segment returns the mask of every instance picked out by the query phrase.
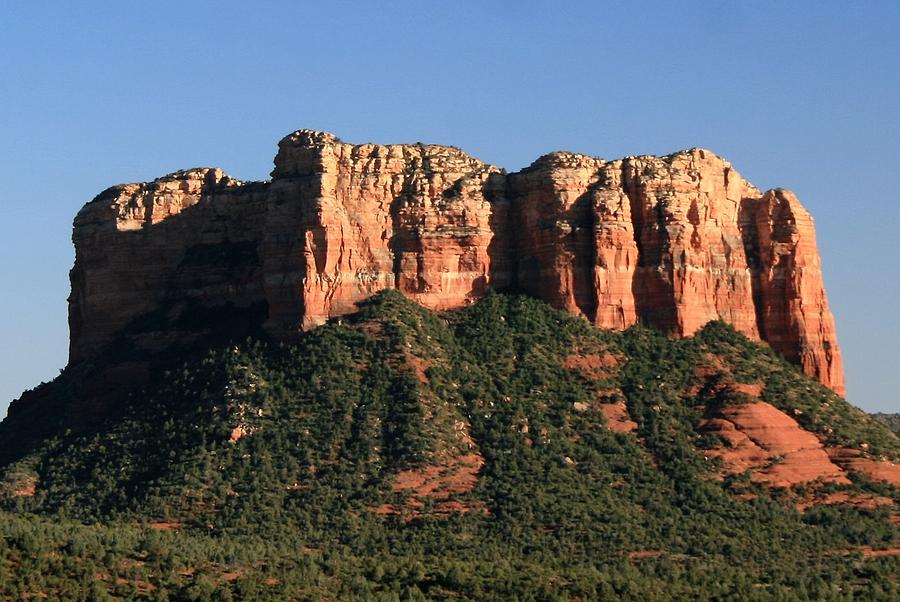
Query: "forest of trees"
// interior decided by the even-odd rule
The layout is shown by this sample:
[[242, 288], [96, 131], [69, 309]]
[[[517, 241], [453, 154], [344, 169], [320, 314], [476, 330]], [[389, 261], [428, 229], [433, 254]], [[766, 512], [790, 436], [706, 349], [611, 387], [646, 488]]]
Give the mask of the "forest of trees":
[[[803, 600], [900, 599], [900, 555], [870, 553], [900, 546], [900, 530], [889, 514], [900, 500], [898, 488], [856, 476], [850, 485], [807, 484], [800, 490], [766, 489], [745, 474], [720, 478], [720, 466], [700, 452], [725, 443], [698, 433], [697, 426], [707, 409], [741, 399], [723, 399], [702, 386], [711, 375], [697, 369], [716, 357], [717, 378], [766, 383], [761, 397], [778, 408], [798, 410], [797, 421], [824, 440], [900, 461], [900, 438], [765, 348], [753, 343], [723, 323], [711, 323], [693, 338], [677, 340], [640, 325], [621, 333], [601, 330], [527, 297], [496, 294], [462, 310], [436, 315], [387, 290], [361, 305], [359, 313], [310, 331], [295, 345], [278, 345], [254, 338], [215, 346], [200, 354], [185, 354], [183, 367], [157, 374], [146, 390], [124, 397], [107, 420], [54, 438], [3, 468], [0, 501], [0, 595], [16, 600], [44, 593], [53, 599], [242, 600], [603, 600]], [[472, 455], [480, 461], [476, 482], [443, 495], [397, 488], [398, 475], [424, 475], [431, 466], [451, 471]], [[894, 506], [813, 505], [800, 512], [796, 500], [811, 491], [889, 497]], [[612, 431], [598, 404], [622, 402], [637, 425], [633, 434]]]

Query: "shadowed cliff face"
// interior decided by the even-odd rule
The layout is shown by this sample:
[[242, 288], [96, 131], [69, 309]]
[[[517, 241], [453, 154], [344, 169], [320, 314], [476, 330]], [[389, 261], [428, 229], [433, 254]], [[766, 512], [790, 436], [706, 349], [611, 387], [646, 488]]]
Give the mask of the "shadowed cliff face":
[[[843, 368], [822, 281], [812, 219], [791, 192], [780, 190], [760, 193], [720, 157], [698, 148], [664, 157], [632, 157], [611, 162], [572, 153], [550, 153], [519, 173], [508, 174], [450, 147], [431, 145], [349, 145], [326, 133], [301, 130], [281, 140], [271, 182], [241, 183], [212, 168], [179, 172], [152, 182], [112, 187], [87, 204], [76, 217], [73, 239], [77, 248], [70, 301], [71, 362], [89, 359], [136, 321], [161, 312], [174, 319], [188, 308], [266, 307], [260, 326], [277, 339], [292, 339], [298, 332], [354, 310], [356, 303], [385, 288], [395, 288], [430, 309], [450, 309], [475, 301], [490, 290], [519, 289], [607, 328], [622, 329], [640, 320], [677, 335], [691, 335], [709, 321], [722, 318], [753, 339], [762, 339], [835, 391], [843, 394]], [[146, 329], [134, 345], [155, 352], [179, 340], [180, 332]]]

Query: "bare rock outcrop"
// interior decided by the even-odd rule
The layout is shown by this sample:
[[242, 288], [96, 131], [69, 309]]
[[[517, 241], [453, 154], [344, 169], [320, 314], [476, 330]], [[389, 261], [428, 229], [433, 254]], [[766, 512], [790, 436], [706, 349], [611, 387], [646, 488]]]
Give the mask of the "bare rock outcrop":
[[281, 333], [320, 324], [333, 316], [353, 311], [357, 302], [385, 288], [397, 288], [425, 306], [438, 309], [457, 307], [483, 296], [490, 286], [508, 287], [511, 267], [510, 245], [492, 251], [507, 234], [507, 204], [503, 197], [502, 172], [454, 148], [434, 145], [349, 145], [320, 132], [299, 131], [281, 141], [273, 172], [272, 195], [265, 235], [265, 284], [269, 305], [269, 330]]
[[[396, 288], [428, 308], [447, 309], [473, 302], [491, 290], [521, 290], [604, 327], [622, 329], [641, 320], [676, 335], [690, 336], [710, 320], [723, 319], [753, 339], [763, 340], [834, 390], [844, 393], [841, 359], [822, 281], [812, 219], [790, 191], [759, 192], [721, 158], [700, 148], [661, 157], [641, 156], [611, 162], [565, 151], [546, 155], [521, 172], [509, 174], [451, 147], [432, 145], [350, 145], [323, 131], [300, 130], [281, 140], [271, 181], [242, 183], [213, 168], [178, 172], [152, 182], [112, 187], [87, 204], [74, 221], [75, 262], [70, 301], [71, 361], [87, 360], [134, 324], [162, 317], [175, 324], [199, 313], [214, 316], [216, 307], [257, 308], [246, 315], [279, 340], [355, 309], [355, 304], [383, 288]], [[180, 331], [147, 328], [129, 344], [156, 350], [179, 340]]]
[[540, 158], [527, 169], [509, 176], [509, 190], [514, 202], [514, 230], [517, 235], [517, 283], [522, 290], [559, 308], [593, 319], [596, 312], [597, 300], [593, 274], [595, 266], [593, 233], [594, 215], [591, 193], [597, 187], [602, 160], [575, 154], [558, 152]]
[[[76, 251], [76, 263], [70, 274], [72, 288], [69, 300], [70, 362], [89, 358], [135, 320], [149, 317], [166, 307], [177, 311], [192, 303], [205, 308], [228, 303], [246, 306], [263, 301], [258, 268], [257, 246], [265, 214], [266, 184], [242, 184], [217, 169], [202, 168], [177, 172], [148, 183], [119, 185], [106, 190], [84, 207], [75, 218], [73, 239]], [[155, 341], [145, 341], [149, 346], [166, 344], [164, 333], [156, 333]]]
[[801, 428], [797, 421], [768, 403], [761, 401], [751, 403], [727, 406], [721, 409], [718, 416], [704, 420], [701, 426], [702, 430], [716, 434], [727, 443], [725, 447], [707, 451], [707, 456], [721, 458], [727, 472], [738, 474], [750, 469], [752, 480], [776, 487], [788, 487], [812, 481], [818, 481], [845, 484], [850, 482], [843, 470], [833, 463], [820, 440], [813, 434]]
[[756, 235], [748, 240], [755, 243], [759, 266], [754, 275], [758, 280], [758, 296], [756, 302], [762, 338], [791, 361], [800, 365], [806, 373], [828, 385], [840, 394], [844, 393], [842, 360], [837, 343], [834, 319], [829, 309], [822, 277], [812, 218], [793, 193], [787, 190], [777, 189], [768, 192], [751, 206]]

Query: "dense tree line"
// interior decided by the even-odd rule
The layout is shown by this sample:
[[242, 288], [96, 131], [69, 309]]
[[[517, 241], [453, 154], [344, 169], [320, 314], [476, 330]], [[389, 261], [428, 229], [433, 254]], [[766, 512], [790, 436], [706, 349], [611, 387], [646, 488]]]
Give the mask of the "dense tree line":
[[[275, 345], [253, 339], [186, 357], [182, 368], [157, 375], [147, 390], [122, 400], [120, 411], [91, 431], [60, 436], [5, 469], [0, 524], [0, 593], [13, 599], [40, 592], [62, 599], [226, 600], [231, 599], [489, 600], [686, 599], [897, 599], [898, 556], [862, 558], [860, 549], [897, 547], [900, 534], [883, 509], [814, 505], [801, 514], [792, 502], [801, 491], [766, 491], [742, 475], [722, 480], [700, 450], [724, 444], [695, 429], [707, 408], [741, 401], [704, 386], [696, 368], [713, 355], [727, 368], [721, 378], [765, 383], [762, 397], [783, 410], [799, 409], [802, 425], [833, 442], [900, 459], [898, 437], [798, 371], [766, 347], [754, 344], [723, 323], [712, 323], [692, 339], [674, 340], [641, 325], [622, 333], [603, 331], [524, 296], [492, 295], [472, 307], [438, 316], [391, 292], [383, 292], [362, 305], [358, 314], [308, 332], [296, 345]], [[410, 494], [391, 487], [398, 473], [445, 463], [475, 451], [485, 459], [475, 488], [452, 497], [469, 512], [441, 512], [439, 498], [410, 503]], [[612, 432], [598, 404], [622, 401], [638, 426], [634, 433]], [[870, 493], [900, 499], [895, 488], [862, 480], [826, 490]], [[34, 482], [34, 495], [15, 495], [25, 482]]]

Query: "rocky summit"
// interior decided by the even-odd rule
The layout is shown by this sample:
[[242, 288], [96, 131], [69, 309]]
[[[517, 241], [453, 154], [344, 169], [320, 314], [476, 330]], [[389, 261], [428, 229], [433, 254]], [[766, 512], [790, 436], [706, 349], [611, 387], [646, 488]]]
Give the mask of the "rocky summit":
[[812, 218], [789, 190], [756, 190], [723, 159], [703, 149], [609, 161], [568, 152], [548, 153], [520, 172], [508, 173], [449, 146], [349, 144], [330, 134], [302, 129], [281, 140], [270, 182], [241, 182], [212, 167], [180, 171], [150, 182], [111, 187], [85, 206], [75, 218], [68, 366], [54, 379], [22, 394], [0, 425], [0, 599], [291, 600], [900, 600], [900, 440], [893, 430], [844, 400], [841, 358], [822, 280]]
[[[241, 182], [211, 167], [180, 171], [147, 183], [119, 185], [102, 192], [78, 213], [73, 227], [76, 255], [69, 308], [71, 363], [88, 360], [125, 335], [138, 348], [155, 351], [190, 338], [189, 331], [147, 327], [149, 316], [166, 316], [168, 326], [187, 315], [205, 314], [225, 306], [245, 311], [244, 317], [278, 340], [294, 341], [301, 331], [355, 310], [356, 303], [383, 289], [397, 289], [428, 309], [445, 310], [467, 305], [492, 291], [522, 291], [605, 328], [624, 329], [640, 321], [677, 336], [691, 336], [711, 320], [723, 320], [751, 339], [763, 341], [840, 395], [844, 392], [843, 367], [823, 283], [812, 218], [793, 193], [783, 189], [760, 192], [719, 155], [697, 148], [662, 157], [636, 156], [613, 161], [563, 151], [545, 155], [520, 172], [508, 173], [452, 147], [433, 145], [351, 145], [325, 132], [298, 130], [281, 140], [270, 182]], [[139, 336], [122, 334], [141, 320], [145, 324]]]

